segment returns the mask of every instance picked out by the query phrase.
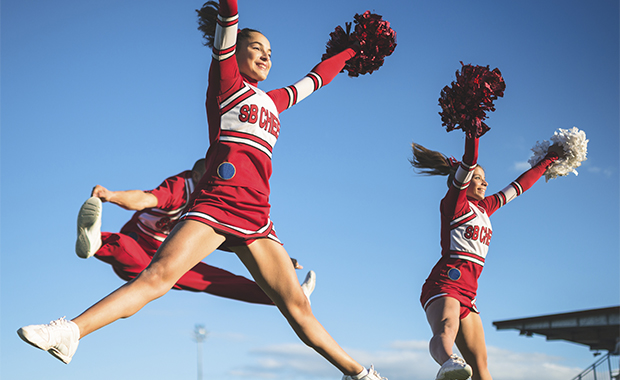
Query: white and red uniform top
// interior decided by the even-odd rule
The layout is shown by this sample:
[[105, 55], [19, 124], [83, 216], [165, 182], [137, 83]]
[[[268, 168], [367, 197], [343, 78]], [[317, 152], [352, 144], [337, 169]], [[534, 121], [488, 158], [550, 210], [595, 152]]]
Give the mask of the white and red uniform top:
[[440, 205], [441, 217], [441, 237], [442, 257], [433, 269], [424, 286], [422, 300], [424, 307], [437, 296], [457, 294], [471, 301], [470, 306], [474, 307], [479, 277], [482, 272], [493, 232], [489, 217], [500, 208], [527, 190], [543, 175], [546, 170], [558, 157], [554, 152], [550, 154], [501, 191], [478, 201], [467, 197], [466, 193], [477, 164], [478, 146], [478, 138], [466, 139], [464, 157], [457, 170], [454, 180]]
[[153, 208], [148, 208], [134, 213], [132, 217], [122, 228], [120, 232], [128, 234], [131, 232], [138, 234], [140, 238], [139, 242], [148, 244], [153, 248], [157, 249], [168, 235], [176, 222], [181, 216], [194, 189], [194, 185], [192, 179], [192, 171], [188, 170], [166, 179], [156, 188], [152, 190], [144, 191], [154, 195], [158, 201], [157, 206]]
[[290, 86], [263, 93], [257, 86], [257, 82], [242, 75], [239, 70], [235, 55], [238, 21], [237, 0], [221, 0], [214, 42], [213, 57], [210, 68], [206, 104], [210, 143], [206, 156], [206, 172], [199, 184], [196, 198], [185, 218], [198, 220], [226, 233], [245, 238], [266, 237], [272, 227], [269, 217], [269, 181], [272, 171], [272, 152], [281, 130], [279, 114], [330, 82], [343, 68], [347, 60], [356, 54], [354, 50], [348, 49], [320, 63], [305, 78]]

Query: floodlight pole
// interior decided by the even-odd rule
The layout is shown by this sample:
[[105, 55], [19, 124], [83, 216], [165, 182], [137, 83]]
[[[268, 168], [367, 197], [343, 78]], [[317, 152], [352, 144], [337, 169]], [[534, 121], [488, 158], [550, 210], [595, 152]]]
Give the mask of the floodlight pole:
[[204, 326], [205, 325], [196, 324], [194, 331], [194, 339], [197, 343], [197, 380], [202, 380], [203, 376], [202, 375], [202, 360], [203, 356], [202, 349], [202, 344], [206, 339], [208, 333]]

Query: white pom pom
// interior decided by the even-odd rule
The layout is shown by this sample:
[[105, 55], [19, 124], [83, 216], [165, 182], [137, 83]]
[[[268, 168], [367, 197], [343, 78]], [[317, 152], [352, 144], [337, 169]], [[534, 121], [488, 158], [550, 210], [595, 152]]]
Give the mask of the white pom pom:
[[549, 147], [553, 144], [557, 144], [562, 146], [565, 156], [555, 162], [546, 170], [545, 175], [546, 181], [561, 176], [565, 176], [572, 172], [576, 175], [579, 173], [574, 169], [580, 166], [582, 161], [586, 160], [588, 139], [587, 141], [585, 133], [574, 126], [571, 130], [562, 129], [558, 129], [551, 138], [551, 143], [545, 139], [543, 142], [537, 142], [532, 149], [534, 155], [527, 161], [533, 166], [542, 160], [546, 155]]

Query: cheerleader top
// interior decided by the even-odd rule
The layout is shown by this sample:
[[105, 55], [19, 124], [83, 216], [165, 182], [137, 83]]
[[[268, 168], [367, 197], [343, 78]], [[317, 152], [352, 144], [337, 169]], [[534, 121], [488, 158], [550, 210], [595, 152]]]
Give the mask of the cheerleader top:
[[209, 75], [206, 103], [210, 145], [206, 155], [206, 173], [201, 182], [210, 185], [222, 185], [248, 187], [265, 194], [270, 194], [269, 181], [272, 171], [272, 152], [281, 130], [279, 114], [297, 103], [332, 80], [344, 67], [347, 60], [355, 56], [356, 52], [350, 48], [318, 64], [303, 78], [294, 84], [286, 87], [266, 92], [257, 87], [257, 82], [243, 76], [239, 71], [235, 55], [238, 21], [237, 2], [233, 0], [221, 0]]

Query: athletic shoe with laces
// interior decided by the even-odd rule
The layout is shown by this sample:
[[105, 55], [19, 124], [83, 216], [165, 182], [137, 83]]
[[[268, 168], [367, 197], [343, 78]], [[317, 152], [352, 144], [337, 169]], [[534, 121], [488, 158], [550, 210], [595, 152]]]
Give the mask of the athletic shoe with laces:
[[[369, 369], [362, 371], [367, 373], [364, 376], [363, 373], [355, 376], [344, 375], [342, 379], [343, 380], [389, 380], [386, 378], [381, 376], [378, 372], [374, 370], [374, 366], [370, 365], [372, 366]], [[362, 375], [361, 377], [359, 376]]]
[[100, 199], [96, 197], [90, 197], [81, 207], [78, 215], [77, 228], [76, 254], [81, 258], [89, 258], [97, 252], [101, 246], [101, 227], [102, 203]]
[[436, 377], [436, 380], [465, 380], [471, 377], [473, 372], [470, 366], [461, 358], [454, 353], [441, 367]]
[[80, 337], [79, 328], [74, 322], [68, 321], [63, 317], [48, 324], [23, 326], [17, 332], [22, 340], [36, 347], [46, 351], [66, 364], [70, 362], [78, 346]]
[[316, 285], [316, 275], [314, 271], [310, 270], [307, 274], [304, 281], [301, 285], [302, 290], [308, 299], [309, 300], [310, 300], [310, 296], [314, 290]]

